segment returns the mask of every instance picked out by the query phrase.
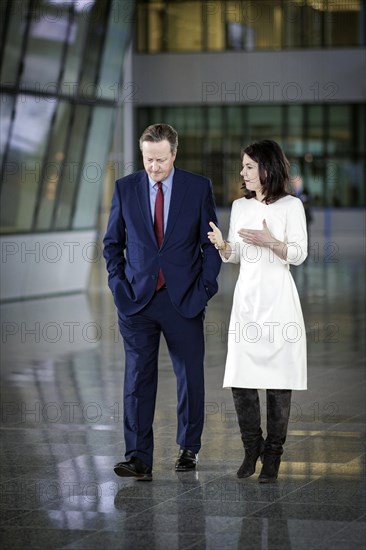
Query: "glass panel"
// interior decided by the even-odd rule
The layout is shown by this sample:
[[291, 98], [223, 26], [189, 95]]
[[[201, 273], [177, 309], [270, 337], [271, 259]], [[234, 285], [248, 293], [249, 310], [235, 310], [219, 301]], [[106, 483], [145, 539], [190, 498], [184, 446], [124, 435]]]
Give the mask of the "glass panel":
[[298, 48], [303, 46], [303, 16], [304, 10], [301, 4], [302, 2], [297, 3], [295, 2], [286, 0], [284, 3], [284, 48]]
[[305, 186], [309, 191], [312, 198], [312, 204], [315, 206], [320, 206], [329, 205], [328, 197], [325, 193], [326, 178], [325, 175], [324, 161], [320, 159], [315, 159], [310, 155], [305, 157], [304, 170], [304, 180]]
[[8, 141], [10, 124], [11, 124], [11, 119], [15, 98], [16, 97], [4, 94], [0, 96], [1, 106], [1, 123], [0, 127], [1, 151], [1, 168], [3, 161], [3, 157], [6, 147]]
[[[180, 156], [187, 155], [202, 155], [204, 151], [204, 109], [200, 107], [188, 107], [184, 108], [172, 108], [166, 109], [166, 114], [168, 123], [174, 125], [179, 135], [179, 146], [178, 151]], [[172, 117], [174, 110], [176, 117], [175, 124], [169, 122]]]
[[142, 5], [137, 6], [137, 27], [136, 32], [137, 42], [136, 46], [138, 52], [145, 52], [147, 49], [147, 9]]
[[331, 204], [334, 206], [359, 206], [365, 204], [364, 177], [362, 162], [353, 161], [350, 159], [340, 159], [336, 158], [328, 161], [327, 165], [328, 185], [328, 191], [331, 197]]
[[[161, 115], [161, 110], [158, 108], [141, 108], [137, 110], [137, 139], [139, 139], [142, 133], [146, 127], [150, 125], [152, 120], [160, 121], [164, 119]], [[136, 143], [137, 148], [139, 143]]]
[[193, 172], [194, 173], [207, 175], [204, 171], [203, 165], [203, 161], [202, 157], [192, 158], [194, 157], [186, 157], [180, 156], [177, 163], [177, 166], [182, 169]]
[[303, 7], [304, 26], [303, 29], [303, 38], [302, 47], [322, 47], [323, 43], [322, 23], [323, 19], [323, 12], [313, 7], [314, 2], [311, 0], [306, 2], [307, 6]]
[[324, 111], [323, 106], [319, 105], [313, 105], [307, 107], [305, 113], [305, 119], [307, 130], [307, 135], [306, 154], [311, 155], [322, 155], [324, 152]]
[[328, 112], [329, 134], [327, 148], [328, 154], [341, 153], [346, 153], [350, 152], [352, 145], [351, 114], [350, 106], [328, 106]]
[[1, 83], [7, 85], [12, 85], [16, 84], [19, 67], [22, 43], [21, 37], [23, 37], [26, 28], [28, 5], [30, 0], [25, 0], [21, 3], [9, 1], [11, 7], [9, 27], [8, 26], [6, 37], [6, 43], [3, 52], [1, 79]]
[[227, 138], [232, 139], [233, 137], [238, 138], [242, 141], [242, 139], [245, 134], [246, 129], [245, 126], [245, 122], [243, 110], [241, 107], [226, 107], [225, 112], [228, 128], [228, 134]]
[[27, 96], [25, 102], [23, 96], [18, 96], [16, 104], [16, 112], [10, 138], [10, 145], [6, 161], [3, 185], [1, 191], [1, 228], [5, 232], [27, 231], [31, 229], [43, 158], [47, 142], [49, 127], [55, 104], [41, 101], [33, 96]]
[[4, 29], [5, 31], [6, 20], [6, 16], [7, 12], [10, 8], [11, 7], [10, 0], [2, 0], [0, 3], [0, 37], [2, 40]]
[[216, 1], [212, 2], [203, 2], [203, 24], [205, 27], [207, 35], [207, 49], [212, 51], [219, 50], [225, 50], [225, 27], [224, 23], [225, 5], [222, 1]]
[[225, 140], [228, 145], [228, 151], [239, 156], [242, 148], [247, 142], [247, 123], [246, 121], [247, 109], [240, 107], [232, 107], [228, 106], [225, 110], [227, 121], [227, 135], [225, 136]]
[[79, 188], [73, 225], [73, 229], [95, 227], [98, 210], [100, 195], [111, 136], [112, 119], [115, 114], [115, 109], [108, 107], [94, 107], [93, 118], [89, 132], [87, 146], [83, 164], [83, 169]]
[[350, 159], [343, 159], [335, 158], [327, 161], [327, 179], [328, 193], [330, 197], [330, 205], [337, 207], [341, 206], [345, 207], [356, 206], [361, 206], [365, 204], [365, 183], [364, 163], [361, 161], [353, 161]]
[[[115, 0], [112, 4], [109, 20], [106, 42], [104, 48], [103, 56], [101, 64], [98, 93], [100, 92], [102, 97], [123, 101], [123, 94], [120, 93], [119, 78], [121, 71], [121, 66], [124, 55], [124, 47], [129, 34], [129, 22], [131, 21], [132, 13], [128, 14], [128, 7], [132, 12], [132, 2], [124, 5], [123, 13], [118, 11], [121, 6], [120, 0]], [[128, 95], [126, 92], [124, 95]]]
[[279, 142], [281, 141], [281, 127], [282, 125], [281, 106], [250, 106], [248, 109], [248, 120], [249, 142], [265, 139], [272, 139]]
[[224, 168], [222, 156], [222, 153], [213, 153], [205, 155], [202, 166], [200, 168], [202, 174], [211, 179], [213, 186], [215, 197], [216, 205], [221, 206], [224, 201], [224, 176], [223, 172]]
[[45, 165], [42, 186], [42, 193], [36, 223], [36, 230], [48, 230], [53, 226], [53, 221], [52, 217], [56, 198], [61, 177], [65, 155], [67, 133], [69, 126], [69, 122], [71, 110], [71, 106], [61, 101], [58, 105], [56, 118], [53, 127], [53, 132], [51, 138], [50, 147]]
[[220, 136], [222, 132], [222, 124], [223, 124], [222, 120], [223, 108], [221, 107], [209, 107], [207, 112], [208, 114], [207, 118], [207, 122], [208, 132], [209, 136]]
[[[357, 181], [359, 184], [359, 206], [366, 206], [366, 161], [362, 159], [355, 162], [355, 171], [357, 176]], [[359, 173], [359, 178], [358, 176]]]
[[365, 152], [366, 148], [366, 105], [354, 105], [355, 112], [355, 116], [354, 120], [356, 120], [357, 128], [357, 132], [358, 152], [362, 154]]
[[[164, 108], [157, 107], [154, 108], [142, 108], [137, 110], [138, 115], [137, 118], [137, 125], [136, 140], [135, 144], [136, 150], [135, 165], [138, 170], [143, 168], [142, 157], [139, 146], [139, 139], [142, 133], [149, 125], [161, 122], [165, 122], [170, 124], [176, 128], [175, 120], [170, 115], [169, 120], [164, 111], [163, 115]], [[178, 157], [180, 156], [181, 144], [179, 135]]]
[[287, 122], [287, 135], [285, 143], [285, 150], [288, 155], [292, 154], [297, 155], [303, 154], [304, 150], [303, 129], [303, 110], [302, 106], [295, 105], [291, 105], [286, 107]]
[[69, 25], [69, 14], [67, 10], [62, 10], [60, 6], [53, 5], [43, 0], [37, 8], [31, 11], [31, 20], [27, 45], [27, 49], [21, 81], [23, 87], [44, 91], [55, 91], [58, 85], [63, 47], [68, 35]]
[[181, 4], [169, 3], [167, 7], [167, 49], [170, 51], [198, 51], [202, 50], [202, 21], [201, 2], [182, 2]]
[[308, 47], [312, 48], [327, 47], [350, 47], [362, 45], [362, 19], [361, 2], [356, 0], [345, 1], [341, 0], [276, 0], [255, 1], [233, 0], [223, 1], [219, 0], [196, 2], [170, 0], [170, 1], [157, 0], [156, 2], [140, 2], [138, 8], [138, 51], [199, 51], [205, 49], [216, 51], [228, 49], [250, 51], [256, 49], [278, 50], [284, 47], [291, 48]]
[[226, 205], [230, 205], [232, 201], [242, 196], [242, 192], [240, 188], [242, 184], [242, 180], [240, 173], [242, 168], [241, 151], [245, 146], [249, 144], [247, 118], [248, 109], [245, 107], [227, 107], [225, 111], [227, 130], [224, 141], [225, 149], [222, 161], [224, 165], [223, 170], [224, 185], [225, 187], [222, 200], [222, 204]]
[[338, 159], [330, 159], [326, 161], [326, 190], [327, 200], [326, 202], [328, 205], [337, 207], [345, 205], [347, 194], [347, 179], [345, 176], [342, 164]]
[[83, 57], [83, 48], [88, 25], [89, 16], [88, 11], [93, 3], [89, 2], [84, 5], [76, 2], [68, 38], [68, 46], [66, 54], [65, 64], [60, 88], [63, 94], [71, 95], [75, 95], [77, 88], [78, 77]]
[[361, 45], [360, 36], [361, 25], [359, 23], [361, 14], [360, 13], [360, 1], [350, 0], [348, 1], [340, 0], [337, 2], [332, 1], [327, 3], [327, 10], [325, 13], [325, 46], [332, 47], [348, 47]]
[[55, 229], [68, 229], [70, 225], [70, 218], [74, 201], [76, 189], [78, 184], [81, 170], [83, 153], [86, 136], [87, 125], [90, 111], [90, 107], [80, 105], [76, 107], [71, 134], [61, 178], [60, 195], [57, 209]]
[[[96, 85], [96, 78], [99, 70], [101, 49], [103, 48], [105, 32], [108, 21], [108, 11], [109, 3], [104, 0], [94, 0], [90, 13], [86, 41], [86, 45], [82, 67], [82, 76], [79, 84], [78, 93], [85, 97], [94, 97], [98, 92]], [[84, 9], [82, 14], [85, 18]]]
[[228, 1], [226, 5], [227, 39], [229, 49], [233, 49], [238, 50], [243, 49], [249, 51], [255, 49], [277, 49], [281, 48], [282, 42], [282, 27], [283, 23], [282, 10], [280, 3], [270, 1], [262, 2], [246, 2]]
[[243, 181], [242, 177], [240, 175], [242, 168], [242, 162], [240, 152], [238, 153], [227, 156], [223, 159], [225, 164], [224, 172], [225, 178], [225, 190], [223, 196], [222, 205], [226, 206], [231, 205], [233, 201], [243, 196], [243, 192], [241, 188]]
[[[310, 193], [314, 206], [334, 205], [355, 206], [365, 204], [365, 172], [364, 162], [358, 158], [364, 153], [365, 127], [365, 109], [363, 105], [285, 105], [257, 105], [251, 106], [195, 107], [179, 107], [139, 109], [139, 133], [149, 124], [162, 120], [166, 121], [176, 127], [179, 133], [177, 166], [201, 173], [211, 178], [214, 186], [217, 205], [229, 205], [235, 199], [242, 196], [240, 171], [241, 167], [240, 150], [256, 139], [274, 139], [283, 145], [286, 154], [291, 161], [291, 176], [300, 176]], [[337, 154], [336, 161], [324, 159], [325, 145]], [[352, 152], [355, 158], [343, 160], [341, 156], [347, 151]], [[327, 116], [328, 135], [326, 140], [324, 131], [325, 123], [325, 112]]]
[[152, 4], [147, 4], [140, 2], [137, 8], [137, 51], [142, 52], [153, 52], [164, 51], [166, 48], [165, 32], [164, 31], [166, 24], [165, 18], [166, 14], [166, 8], [164, 0], [159, 0]]

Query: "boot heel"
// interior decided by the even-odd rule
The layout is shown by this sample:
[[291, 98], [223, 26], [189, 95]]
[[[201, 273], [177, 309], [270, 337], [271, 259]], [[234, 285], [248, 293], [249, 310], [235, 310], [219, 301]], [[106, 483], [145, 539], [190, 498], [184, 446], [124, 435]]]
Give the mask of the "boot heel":
[[245, 456], [244, 460], [242, 464], [237, 472], [237, 478], [245, 478], [249, 477], [255, 473], [256, 464], [259, 458], [260, 458], [263, 463], [264, 443], [262, 436], [260, 442], [256, 444], [254, 448], [248, 446], [245, 450]]
[[265, 455], [263, 464], [261, 472], [258, 478], [258, 483], [271, 483], [276, 482], [278, 475], [281, 460], [280, 456]]
[[241, 479], [250, 477], [251, 476], [255, 473], [255, 471], [257, 459], [252, 459], [247, 457], [246, 456], [244, 460], [237, 472], [237, 477]]
[[261, 448], [259, 457], [262, 464], [263, 464], [264, 460], [265, 443], [264, 439], [262, 439]]

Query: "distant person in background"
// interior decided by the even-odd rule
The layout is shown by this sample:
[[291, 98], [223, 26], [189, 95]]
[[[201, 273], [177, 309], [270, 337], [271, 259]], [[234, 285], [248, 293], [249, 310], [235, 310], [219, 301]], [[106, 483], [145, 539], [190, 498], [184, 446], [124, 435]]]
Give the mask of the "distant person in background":
[[304, 208], [307, 227], [308, 237], [309, 242], [309, 227], [313, 220], [313, 217], [311, 209], [311, 198], [310, 194], [308, 190], [304, 185], [303, 178], [299, 175], [298, 175], [291, 178], [290, 182], [293, 189], [296, 197], [297, 197], [302, 201]]

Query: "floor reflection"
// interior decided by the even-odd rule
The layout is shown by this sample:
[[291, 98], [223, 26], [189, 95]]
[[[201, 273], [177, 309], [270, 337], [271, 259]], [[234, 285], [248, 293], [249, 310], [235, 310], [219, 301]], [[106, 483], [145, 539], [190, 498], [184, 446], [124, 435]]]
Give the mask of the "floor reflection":
[[3, 304], [1, 308], [2, 324], [2, 358], [1, 383], [2, 399], [1, 468], [3, 548], [47, 548], [52, 547], [73, 549], [114, 548], [197, 549], [265, 548], [272, 549], [303, 548], [357, 550], [361, 547], [365, 525], [365, 314], [365, 275], [363, 262], [356, 257], [323, 259], [313, 257], [305, 265], [293, 271], [303, 304], [309, 351], [309, 391], [294, 392], [288, 438], [277, 485], [264, 487], [257, 483], [257, 474], [248, 480], [237, 480], [235, 472], [244, 457], [230, 392], [222, 389], [227, 325], [237, 270], [236, 266], [224, 266], [220, 275], [220, 292], [209, 305], [205, 322], [206, 340], [206, 420], [198, 471], [176, 474], [174, 464], [178, 450], [176, 444], [176, 396], [175, 381], [165, 343], [161, 345], [160, 375], [155, 424], [154, 482], [147, 484], [116, 478], [112, 465], [123, 456], [122, 417], [123, 349], [112, 299], [105, 287], [105, 274], [95, 274], [90, 294]]

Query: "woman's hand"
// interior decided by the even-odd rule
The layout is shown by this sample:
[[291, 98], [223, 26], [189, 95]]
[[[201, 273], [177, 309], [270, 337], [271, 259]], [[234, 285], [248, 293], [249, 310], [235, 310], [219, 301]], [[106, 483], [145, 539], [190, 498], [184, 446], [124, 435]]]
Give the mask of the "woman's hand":
[[239, 235], [245, 243], [264, 247], [268, 247], [275, 244], [276, 241], [270, 232], [266, 223], [265, 218], [263, 221], [263, 229], [259, 230], [255, 230], [242, 228], [238, 232]]
[[222, 233], [218, 227], [212, 222], [209, 222], [209, 224], [212, 229], [212, 231], [208, 232], [208, 238], [212, 244], [214, 244], [218, 249], [223, 248], [224, 244], [224, 239], [223, 241]]
[[263, 221], [263, 229], [259, 230], [244, 229], [240, 229], [238, 232], [239, 235], [245, 243], [254, 245], [259, 246], [271, 248], [275, 254], [283, 260], [286, 261], [287, 257], [287, 246], [285, 243], [278, 240], [274, 237], [269, 230], [265, 218]]

